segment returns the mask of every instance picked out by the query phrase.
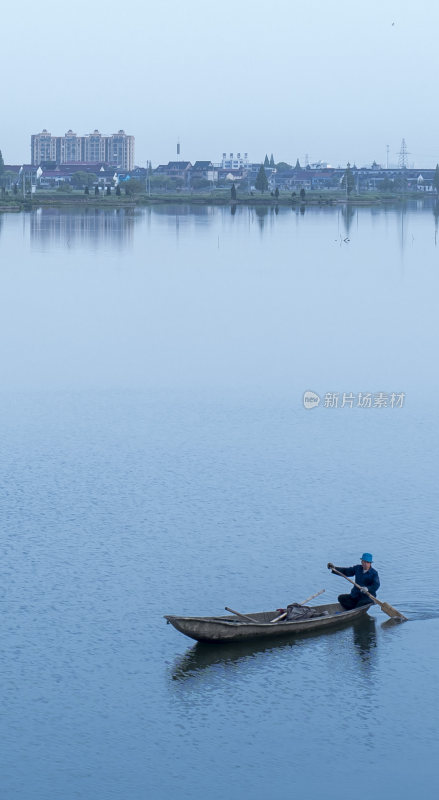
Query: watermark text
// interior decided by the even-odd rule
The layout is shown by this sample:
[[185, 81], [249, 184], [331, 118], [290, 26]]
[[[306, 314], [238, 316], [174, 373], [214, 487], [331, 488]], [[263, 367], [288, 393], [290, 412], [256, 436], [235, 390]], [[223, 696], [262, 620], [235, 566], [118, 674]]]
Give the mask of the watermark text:
[[311, 409], [320, 406], [324, 408], [361, 408], [365, 409], [376, 408], [380, 409], [387, 408], [395, 409], [403, 407], [406, 396], [405, 392], [326, 392], [321, 396], [309, 390], [304, 392], [303, 399], [303, 404], [306, 409]]

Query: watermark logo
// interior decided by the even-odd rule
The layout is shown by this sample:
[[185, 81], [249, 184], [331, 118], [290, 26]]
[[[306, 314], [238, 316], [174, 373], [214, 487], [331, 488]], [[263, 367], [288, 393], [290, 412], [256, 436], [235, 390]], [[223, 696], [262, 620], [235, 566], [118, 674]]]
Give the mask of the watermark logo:
[[303, 397], [303, 404], [306, 409], [311, 409], [317, 406], [322, 402], [322, 408], [393, 408], [402, 408], [406, 397], [404, 392], [361, 392], [325, 392], [322, 398], [313, 391], [305, 391]]
[[303, 396], [303, 403], [305, 408], [310, 409], [315, 407], [319, 405], [321, 398], [315, 392], [311, 391], [306, 391]]

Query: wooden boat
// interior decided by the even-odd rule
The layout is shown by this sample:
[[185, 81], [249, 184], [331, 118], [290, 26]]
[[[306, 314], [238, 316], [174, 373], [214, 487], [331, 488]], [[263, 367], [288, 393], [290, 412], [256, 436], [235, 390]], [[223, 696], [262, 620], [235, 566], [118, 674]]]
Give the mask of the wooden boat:
[[212, 617], [184, 617], [168, 615], [163, 617], [180, 632], [193, 639], [203, 642], [229, 642], [250, 639], [289, 636], [303, 632], [308, 632], [342, 624], [358, 618], [367, 612], [370, 606], [366, 605], [347, 611], [338, 603], [309, 607], [321, 611], [321, 615], [308, 619], [290, 621], [284, 620], [273, 623], [272, 620], [276, 618], [277, 612], [273, 611], [248, 614], [256, 621], [252, 622], [244, 620], [235, 615]]

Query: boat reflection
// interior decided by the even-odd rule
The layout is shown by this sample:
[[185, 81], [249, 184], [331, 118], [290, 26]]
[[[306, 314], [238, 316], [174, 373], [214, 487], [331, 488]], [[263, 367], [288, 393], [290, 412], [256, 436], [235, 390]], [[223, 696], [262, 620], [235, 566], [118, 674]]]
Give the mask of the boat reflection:
[[294, 634], [287, 638], [280, 639], [276, 637], [269, 639], [216, 644], [198, 642], [177, 659], [172, 670], [171, 677], [173, 681], [183, 681], [205, 671], [219, 666], [223, 669], [228, 667], [233, 668], [240, 663], [244, 663], [264, 653], [276, 652], [306, 645], [307, 640], [313, 641], [330, 638], [339, 635], [341, 631], [351, 626], [353, 633], [353, 642], [356, 653], [364, 663], [369, 659], [370, 651], [376, 647], [376, 633], [375, 618], [366, 616], [353, 622], [345, 621], [330, 629]]

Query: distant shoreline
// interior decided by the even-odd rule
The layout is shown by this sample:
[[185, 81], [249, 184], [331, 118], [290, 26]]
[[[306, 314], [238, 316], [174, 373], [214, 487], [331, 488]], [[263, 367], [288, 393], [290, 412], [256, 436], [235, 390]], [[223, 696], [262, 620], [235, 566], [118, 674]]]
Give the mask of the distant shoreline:
[[173, 193], [165, 194], [122, 196], [87, 196], [83, 194], [73, 194], [37, 193], [32, 198], [20, 199], [15, 196], [0, 200], [0, 212], [13, 212], [28, 211], [43, 207], [64, 208], [69, 207], [119, 209], [133, 209], [138, 207], [170, 204], [187, 205], [224, 206], [233, 207], [244, 206], [297, 207], [301, 208], [309, 206], [370, 206], [398, 204], [411, 200], [439, 200], [436, 196], [423, 193], [395, 195], [355, 195], [348, 198], [336, 194], [308, 193], [303, 200], [299, 195], [293, 197], [289, 194], [281, 194], [277, 197], [267, 194], [237, 196], [236, 200], [232, 199], [229, 193], [216, 195]]

